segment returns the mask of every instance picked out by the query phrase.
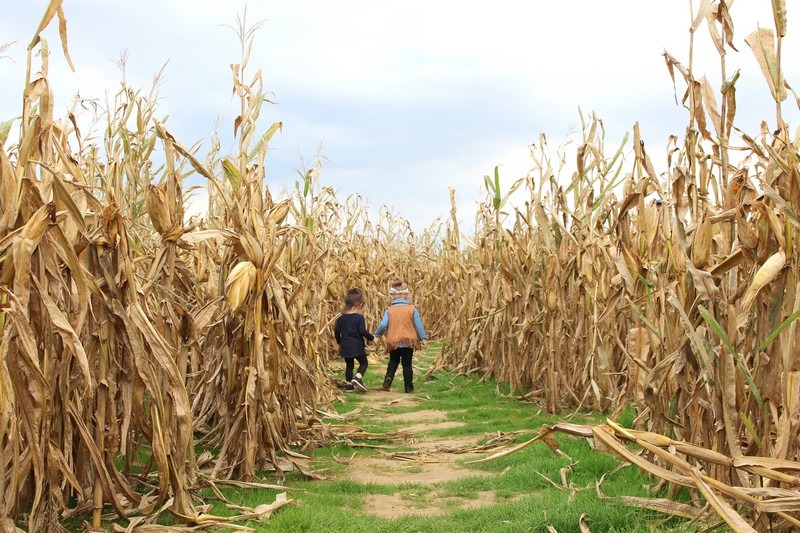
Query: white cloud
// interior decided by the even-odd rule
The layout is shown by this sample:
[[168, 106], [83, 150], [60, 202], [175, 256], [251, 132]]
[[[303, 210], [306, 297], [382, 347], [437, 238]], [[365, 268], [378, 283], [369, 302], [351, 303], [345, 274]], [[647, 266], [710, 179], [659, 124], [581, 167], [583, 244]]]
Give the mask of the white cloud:
[[[458, 189], [460, 212], [467, 213], [481, 193], [482, 177], [500, 163], [503, 181], [522, 175], [531, 165], [526, 147], [544, 131], [551, 140], [562, 137], [578, 119], [578, 106], [587, 114], [595, 110], [606, 126], [606, 144], [615, 146], [638, 120], [652, 155], [670, 133], [682, 134], [688, 114], [673, 102], [673, 87], [661, 55], [665, 49], [688, 66], [690, 12], [688, 6], [670, 1], [642, 2], [638, 0], [552, 2], [415, 0], [398, 3], [381, 2], [292, 0], [251, 3], [247, 8], [248, 22], [265, 21], [252, 50], [251, 67], [263, 66], [265, 86], [281, 104], [264, 109], [261, 129], [280, 119], [285, 129], [273, 139], [268, 160], [268, 183], [291, 184], [301, 163], [298, 151], [308, 160], [322, 141], [329, 161], [321, 180], [346, 194], [359, 191], [374, 205], [415, 198], [395, 204], [419, 229], [449, 212], [448, 186]], [[186, 145], [209, 137], [218, 116], [223, 149], [229, 146], [238, 103], [231, 99], [230, 63], [239, 62], [239, 44], [230, 29], [245, 3], [225, 0], [142, 1], [121, 3], [98, 0], [72, 0], [65, 4], [71, 55], [78, 73], [69, 73], [62, 55], [55, 24], [44, 32], [50, 43], [51, 80], [56, 88], [56, 115], [62, 116], [74, 92], [105, 99], [106, 90], [115, 91], [121, 74], [114, 62], [124, 48], [129, 51], [127, 77], [132, 84], [149, 90], [153, 75], [169, 60], [161, 93], [161, 116], [170, 114], [169, 127]], [[738, 115], [745, 130], [754, 130], [762, 119], [774, 122], [774, 106], [744, 37], [759, 26], [773, 27], [770, 2], [731, 3], [737, 49], [726, 56], [726, 77], [741, 69], [742, 76], [737, 84]], [[32, 0], [4, 8], [0, 26], [0, 42], [18, 41], [8, 53], [16, 62], [0, 58], [0, 97], [0, 120], [19, 114], [25, 62], [25, 48], [39, 22], [48, 0]], [[719, 87], [720, 61], [703, 23], [695, 35], [694, 70]], [[789, 83], [800, 84], [800, 65], [790, 59], [798, 48], [800, 32], [790, 32], [784, 43], [784, 66]], [[796, 122], [799, 116], [792, 102], [785, 103], [785, 117]], [[679, 99], [685, 84], [678, 79]]]
[[185, 200], [184, 205], [184, 217], [186, 221], [193, 217], [204, 218], [208, 212], [208, 208], [209, 196], [207, 186], [198, 186], [186, 192], [184, 196]]

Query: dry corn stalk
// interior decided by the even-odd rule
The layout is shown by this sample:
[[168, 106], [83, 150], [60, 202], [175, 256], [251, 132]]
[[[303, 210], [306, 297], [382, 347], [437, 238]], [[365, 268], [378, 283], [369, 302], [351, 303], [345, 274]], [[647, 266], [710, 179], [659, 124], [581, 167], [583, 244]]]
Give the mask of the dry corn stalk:
[[[325, 365], [332, 352], [329, 329], [347, 285], [360, 285], [372, 294], [371, 309], [376, 316], [383, 305], [378, 293], [395, 270], [414, 280], [434, 259], [404, 253], [418, 249], [406, 223], [387, 213], [376, 229], [356, 198], [340, 204], [330, 189], [320, 189], [312, 172], [303, 193], [274, 203], [262, 181], [268, 141], [281, 125], [273, 126], [260, 136], [255, 135], [263, 95], [259, 73], [246, 85], [243, 81], [248, 43], [243, 42], [243, 62], [235, 71], [235, 89], [243, 100], [238, 153], [220, 158], [214, 151], [203, 163], [156, 119], [155, 90], [145, 95], [125, 85], [108, 106], [102, 151], [81, 135], [72, 111], [62, 120], [53, 119], [46, 42], [36, 35], [30, 53], [41, 51], [42, 69], [26, 86], [19, 143], [0, 146], [0, 322], [3, 328], [0, 358], [0, 520], [7, 530], [26, 512], [30, 531], [54, 526], [47, 518], [92, 513], [95, 528], [110, 507], [121, 517], [154, 514], [168, 501], [171, 512], [188, 521], [206, 523], [214, 518], [200, 515], [189, 489], [200, 476], [253, 478], [263, 471], [296, 468], [313, 477], [299, 448], [340, 436], [317, 419], [318, 407], [327, 408], [338, 392], [325, 375]], [[182, 179], [192, 171], [206, 178], [211, 192], [209, 219], [184, 224]], [[386, 228], [405, 237], [402, 251], [385, 250], [383, 254], [368, 244]], [[196, 445], [219, 449], [217, 457], [199, 466], [193, 454]], [[54, 0], [42, 26], [63, 12]], [[160, 149], [164, 165], [156, 169], [152, 160]], [[346, 260], [344, 253], [358, 254], [359, 261]], [[339, 246], [342, 256], [329, 252]]]
[[[666, 53], [668, 68], [684, 77], [690, 122], [683, 140], [672, 139], [665, 172], [657, 173], [647, 154], [638, 124], [634, 126], [633, 159], [625, 162], [622, 148], [606, 157], [599, 122], [584, 122], [582, 143], [576, 151], [578, 172], [566, 181], [557, 179], [552, 161], [563, 161], [565, 156], [550, 157], [543, 137], [533, 151], [535, 179], [525, 186], [524, 208], [513, 209], [504, 224], [503, 253], [487, 245], [496, 237], [490, 197], [479, 216], [476, 232], [460, 262], [464, 281], [454, 289], [459, 316], [448, 319], [447, 343], [438, 364], [466, 372], [483, 371], [511, 385], [512, 390], [541, 401], [551, 411], [577, 406], [601, 409], [623, 407], [633, 399], [637, 412], [637, 425], [733, 458], [755, 456], [785, 460], [800, 460], [793, 422], [800, 411], [796, 330], [800, 297], [797, 292], [800, 191], [796, 140], [789, 136], [778, 107], [776, 132], [764, 128], [758, 140], [741, 133], [740, 162], [729, 160], [736, 106], [734, 87], [739, 74], [724, 82], [717, 96], [706, 80], [697, 80], [691, 70]], [[721, 52], [732, 45], [733, 28], [726, 4], [700, 6], [694, 27], [705, 19]], [[717, 483], [754, 490], [750, 474], [713, 462], [707, 472], [715, 481], [690, 482], [696, 487]], [[771, 60], [767, 80], [780, 103], [779, 62], [766, 45]], [[785, 31], [785, 5], [776, 2], [776, 24]], [[654, 460], [667, 474], [681, 469], [660, 456]], [[736, 521], [721, 502], [716, 510]], [[687, 466], [681, 475], [687, 483], [692, 473]], [[474, 287], [482, 297], [468, 297]]]
[[[529, 440], [470, 463], [488, 462], [514, 453], [532, 444], [543, 441], [555, 452], [560, 446], [554, 436], [558, 432], [593, 440], [594, 448], [614, 455], [621, 460], [638, 466], [649, 473], [670, 483], [695, 489], [703, 495], [720, 518], [727, 522], [734, 531], [743, 532], [756, 531], [755, 527], [740, 515], [742, 509], [750, 508], [761, 522], [764, 513], [775, 515], [769, 523], [777, 529], [800, 526], [796, 513], [800, 512], [800, 477], [795, 476], [800, 470], [800, 462], [779, 460], [762, 457], [731, 457], [656, 433], [626, 429], [609, 420], [606, 424], [591, 426], [568, 424], [544, 425], [538, 435]], [[704, 507], [698, 506], [692, 510], [686, 505], [671, 505], [666, 501], [654, 507], [652, 499], [633, 500], [629, 498], [624, 501], [676, 516], [691, 516], [708, 521], [710, 517], [701, 513]], [[740, 471], [747, 476], [760, 480], [752, 488], [725, 484], [705, 473], [713, 470], [714, 465]], [[638, 453], [626, 446], [624, 442], [635, 443], [645, 453]], [[768, 486], [770, 481], [781, 481], [787, 488]], [[672, 469], [663, 468], [666, 462]]]
[[[316, 414], [337, 395], [324, 370], [334, 351], [329, 332], [346, 288], [359, 285], [367, 295], [367, 316], [378, 317], [385, 304], [386, 281], [398, 273], [408, 280], [431, 333], [446, 342], [439, 366], [490, 374], [511, 385], [513, 393], [543, 402], [551, 412], [578, 406], [605, 411], [635, 401], [639, 426], [709, 451], [706, 457], [688, 456], [687, 465], [656, 454], [653, 462], [664, 472], [711, 494], [723, 484], [752, 495], [746, 478], [756, 472], [709, 460], [705, 480], [692, 469], [709, 455], [795, 461], [800, 453], [794, 434], [800, 401], [795, 323], [799, 309], [797, 248], [799, 200], [795, 143], [780, 122], [776, 134], [741, 135], [743, 159], [732, 163], [727, 156], [735, 113], [734, 77], [719, 92], [667, 53], [668, 68], [684, 77], [690, 119], [683, 140], [672, 139], [666, 169], [657, 173], [635, 124], [632, 151], [626, 153], [627, 137], [608, 154], [600, 119], [581, 115], [582, 139], [574, 154], [578, 171], [568, 180], [559, 180], [567, 149], [552, 156], [544, 136], [532, 148], [534, 171], [511, 186], [520, 207], [508, 210], [498, 175], [487, 181], [487, 200], [478, 211], [473, 235], [462, 235], [452, 195], [451, 218], [418, 235], [390, 209], [371, 221], [358, 195], [339, 201], [329, 187], [320, 186], [321, 158], [302, 172], [294, 195], [275, 201], [264, 183], [264, 162], [271, 137], [283, 127], [279, 121], [258, 132], [264, 103], [261, 73], [246, 70], [253, 33], [241, 23], [242, 61], [233, 67], [234, 91], [240, 98], [236, 152], [221, 156], [216, 147], [203, 162], [157, 121], [154, 97], [123, 87], [108, 108], [103, 151], [81, 136], [73, 114], [54, 120], [46, 44], [37, 32], [30, 49], [41, 51], [42, 71], [26, 80], [19, 142], [0, 146], [0, 319], [3, 325], [0, 373], [0, 518], [8, 529], [22, 512], [30, 511], [29, 530], [43, 527], [47, 511], [76, 513], [113, 507], [119, 515], [153, 511], [170, 497], [175, 514], [196, 519], [189, 488], [200, 473], [193, 454], [197, 444], [220, 450], [203, 475], [252, 478], [265, 469], [307, 468], [296, 450], [328, 435]], [[208, 181], [208, 219], [184, 225], [182, 178], [192, 171]], [[708, 22], [715, 43], [724, 50], [733, 34], [727, 7], [702, 5], [692, 25]], [[157, 489], [137, 494], [132, 472], [144, 462]], [[776, 59], [785, 28], [785, 5], [776, 1]], [[41, 26], [64, 17], [58, 1], [52, 1]], [[781, 70], [770, 67], [773, 94], [782, 97]], [[790, 482], [771, 471], [766, 485]], [[165, 165], [154, 169], [155, 152]]]

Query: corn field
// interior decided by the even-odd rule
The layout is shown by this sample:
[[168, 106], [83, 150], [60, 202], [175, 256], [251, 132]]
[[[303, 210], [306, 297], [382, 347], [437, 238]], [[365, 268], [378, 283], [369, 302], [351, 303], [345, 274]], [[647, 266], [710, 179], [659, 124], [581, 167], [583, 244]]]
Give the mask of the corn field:
[[[486, 177], [487, 201], [481, 204], [471, 233], [460, 227], [453, 190], [451, 214], [418, 235], [403, 218], [385, 208], [373, 219], [357, 194], [341, 200], [324, 184], [322, 159], [318, 157], [285, 198], [274, 199], [263, 174], [270, 141], [283, 124], [262, 125], [264, 86], [261, 71], [248, 66], [255, 31], [240, 21], [241, 59], [232, 69], [233, 91], [240, 104], [232, 153], [222, 155], [216, 138], [204, 159], [176, 138], [158, 114], [156, 84], [149, 93], [123, 83], [91, 135], [82, 135], [74, 110], [55, 118], [44, 28], [57, 20], [64, 57], [70, 62], [62, 2], [53, 0], [30, 44], [18, 139], [10, 139], [10, 122], [0, 129], [0, 525], [8, 532], [23, 522], [29, 530], [58, 529], [62, 519], [90, 515], [96, 529], [106, 517], [121, 517], [134, 525], [165, 510], [189, 524], [213, 523], [195, 491], [230, 481], [256, 482], [264, 471], [280, 480], [289, 469], [314, 477], [306, 451], [333, 438], [337, 429], [321, 420], [340, 393], [326, 366], [335, 355], [331, 332], [345, 289], [359, 285], [367, 296], [366, 314], [377, 317], [386, 302], [388, 279], [397, 274], [409, 281], [433, 337], [444, 342], [435, 367], [489, 376], [509, 385], [512, 395], [543, 404], [552, 413], [582, 408], [612, 413], [633, 404], [636, 429], [569, 430], [601, 441], [631, 462], [612, 441], [616, 437], [645, 442], [651, 469], [676, 486], [691, 486], [711, 502], [717, 490], [735, 502], [713, 507], [737, 530], [764, 526], [768, 513], [779, 513], [780, 524], [797, 524], [798, 504], [768, 507], [753, 501], [766, 495], [797, 499], [800, 413], [800, 369], [795, 321], [800, 315], [797, 241], [800, 234], [800, 141], [781, 119], [781, 104], [793, 93], [781, 74], [781, 40], [787, 32], [784, 1], [774, 0], [776, 31], [761, 28], [746, 38], [775, 100], [777, 125], [752, 136], [736, 129], [735, 76], [725, 76], [725, 50], [732, 48], [733, 25], [725, 2], [703, 2], [693, 16], [692, 33], [706, 23], [719, 51], [724, 83], [718, 92], [668, 52], [664, 60], [689, 119], [683, 138], [671, 137], [665, 169], [654, 169], [639, 123], [633, 126], [631, 155], [627, 137], [607, 152], [601, 119], [581, 115], [582, 134], [571, 177], [562, 177], [563, 153], [553, 156], [544, 135], [530, 148], [534, 170], [503, 192], [498, 173]], [[184, 216], [189, 175], [201, 176], [209, 193], [208, 211], [201, 220]], [[714, 481], [686, 481], [695, 468]], [[746, 492], [740, 499], [722, 486]]]
[[[484, 371], [509, 384], [513, 393], [542, 402], [551, 413], [580, 407], [612, 412], [631, 403], [636, 407], [636, 428], [659, 434], [674, 451], [676, 441], [708, 450], [708, 455], [680, 453], [682, 463], [700, 468], [723, 486], [766, 489], [758, 496], [783, 497], [781, 511], [798, 513], [784, 489], [798, 485], [800, 390], [796, 320], [800, 315], [797, 242], [800, 228], [800, 170], [797, 147], [800, 140], [781, 119], [781, 104], [790, 94], [799, 106], [800, 102], [781, 75], [781, 40], [786, 34], [786, 6], [777, 0], [774, 7], [776, 31], [762, 28], [744, 38], [762, 70], [776, 105], [776, 129], [765, 125], [755, 137], [735, 129], [735, 76], [725, 77], [725, 51], [732, 49], [733, 25], [725, 2], [701, 4], [691, 29], [707, 23], [719, 51], [724, 83], [719, 93], [668, 52], [663, 55], [676, 87], [685, 83], [685, 92], [677, 98], [687, 108], [689, 120], [683, 139], [670, 138], [666, 171], [656, 172], [637, 123], [633, 129], [633, 158], [625, 162], [623, 147], [606, 152], [602, 122], [595, 117], [582, 117], [582, 135], [571, 180], [560, 179], [554, 168], [563, 158], [551, 156], [544, 135], [531, 148], [536, 174], [515, 183], [504, 197], [498, 179], [486, 178], [488, 198], [477, 215], [476, 232], [458, 266], [459, 283], [453, 307], [465, 311], [448, 322], [453, 327], [440, 333], [448, 342], [438, 364], [465, 372]], [[661, 476], [676, 485], [691, 486], [711, 501], [709, 494], [685, 475], [688, 469], [656, 454], [653, 468], [682, 471], [681, 481]], [[748, 492], [747, 498], [733, 498], [756, 509], [749, 517], [764, 529], [768, 507]], [[512, 191], [525, 207], [513, 209], [506, 224], [501, 223], [501, 210]], [[730, 513], [719, 512], [735, 530], [750, 530]], [[753, 468], [745, 472], [733, 467], [739, 459]], [[783, 523], [797, 528], [798, 520], [782, 515]], [[731, 145], [734, 132], [743, 144]]]

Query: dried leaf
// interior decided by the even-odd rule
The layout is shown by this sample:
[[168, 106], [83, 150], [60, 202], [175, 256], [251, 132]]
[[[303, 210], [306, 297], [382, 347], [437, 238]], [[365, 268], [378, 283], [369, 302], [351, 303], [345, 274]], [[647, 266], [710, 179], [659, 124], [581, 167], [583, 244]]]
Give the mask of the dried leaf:
[[786, 92], [775, 49], [775, 41], [774, 32], [768, 28], [760, 28], [745, 38], [745, 41], [752, 50], [766, 80], [773, 98], [777, 102], [783, 102], [786, 98]]

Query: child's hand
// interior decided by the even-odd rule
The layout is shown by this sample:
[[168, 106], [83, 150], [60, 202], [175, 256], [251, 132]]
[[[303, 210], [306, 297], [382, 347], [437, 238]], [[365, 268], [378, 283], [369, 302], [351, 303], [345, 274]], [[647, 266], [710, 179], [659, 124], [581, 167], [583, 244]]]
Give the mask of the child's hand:
[[421, 346], [426, 349], [427, 349], [428, 345], [427, 339], [423, 339], [421, 342]]

